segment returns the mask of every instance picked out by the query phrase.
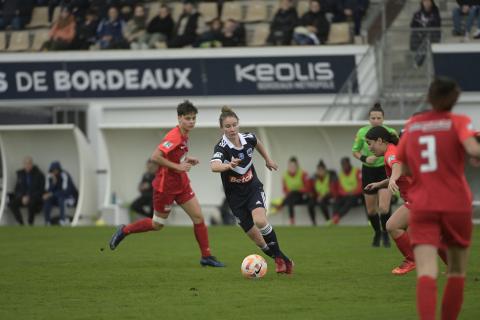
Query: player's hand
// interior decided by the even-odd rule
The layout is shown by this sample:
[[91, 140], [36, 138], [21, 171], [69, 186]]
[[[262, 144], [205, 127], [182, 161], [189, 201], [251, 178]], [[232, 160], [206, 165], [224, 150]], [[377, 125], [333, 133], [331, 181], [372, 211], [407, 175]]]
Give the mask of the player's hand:
[[229, 164], [231, 169], [233, 169], [239, 165], [241, 161], [241, 159], [237, 158], [232, 158]]
[[365, 186], [364, 190], [369, 191], [373, 190], [377, 188], [377, 183], [372, 183], [368, 184], [367, 186]]
[[371, 164], [373, 164], [377, 159], [378, 158], [374, 155], [370, 155], [372, 156], [368, 156], [366, 159], [366, 163]]
[[191, 157], [186, 157], [185, 162], [187, 162], [191, 164], [193, 166], [197, 165], [198, 163], [199, 165], [199, 160], [197, 158]]
[[474, 157], [470, 157], [469, 162], [471, 166], [476, 167], [480, 167], [480, 158]]
[[22, 205], [27, 206], [29, 203], [29, 197], [30, 196], [26, 195], [22, 197]]
[[269, 159], [266, 162], [266, 166], [270, 171], [274, 170], [276, 171], [278, 170], [278, 166], [273, 160]]
[[397, 185], [395, 180], [391, 179], [389, 181], [388, 188], [392, 194], [398, 193], [399, 189], [398, 185]]
[[183, 172], [189, 172], [192, 166], [192, 164], [187, 162], [183, 162], [181, 163], [180, 163], [177, 169], [178, 171]]

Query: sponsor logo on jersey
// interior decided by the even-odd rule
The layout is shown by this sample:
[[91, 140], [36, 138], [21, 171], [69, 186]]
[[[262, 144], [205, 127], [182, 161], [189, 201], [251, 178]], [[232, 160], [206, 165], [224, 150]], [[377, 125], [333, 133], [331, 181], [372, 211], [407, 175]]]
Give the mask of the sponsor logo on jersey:
[[238, 156], [239, 159], [242, 160], [245, 158], [244, 154], [243, 153], [239, 153]]
[[222, 159], [223, 157], [223, 153], [221, 152], [218, 152], [214, 153], [214, 154], [212, 158], [215, 159]]
[[229, 178], [229, 182], [232, 183], [238, 183], [243, 184], [241, 183], [246, 183], [252, 180], [253, 176], [252, 170], [248, 170], [245, 174], [239, 177], [231, 176]]
[[172, 147], [173, 145], [173, 143], [169, 141], [165, 141], [162, 145], [166, 148], [168, 149]]
[[387, 158], [389, 159], [387, 160], [389, 164], [396, 159], [395, 155], [391, 155]]
[[250, 147], [247, 151], [247, 155], [251, 158], [253, 155], [253, 149], [251, 148]]

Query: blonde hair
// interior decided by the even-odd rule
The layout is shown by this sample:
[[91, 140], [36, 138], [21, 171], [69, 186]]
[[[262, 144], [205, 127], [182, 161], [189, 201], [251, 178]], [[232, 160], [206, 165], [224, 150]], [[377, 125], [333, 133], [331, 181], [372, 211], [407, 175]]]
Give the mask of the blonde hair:
[[238, 117], [231, 107], [227, 106], [223, 106], [221, 110], [221, 113], [219, 118], [219, 122], [221, 129], [223, 126], [223, 121], [228, 117], [233, 117], [237, 119], [238, 122], [239, 118]]

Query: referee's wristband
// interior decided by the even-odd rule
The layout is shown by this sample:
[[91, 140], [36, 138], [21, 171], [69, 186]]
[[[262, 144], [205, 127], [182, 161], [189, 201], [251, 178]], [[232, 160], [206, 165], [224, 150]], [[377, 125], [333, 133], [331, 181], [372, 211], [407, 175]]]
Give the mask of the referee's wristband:
[[362, 155], [361, 154], [360, 159], [363, 163], [366, 163], [367, 157], [366, 155]]

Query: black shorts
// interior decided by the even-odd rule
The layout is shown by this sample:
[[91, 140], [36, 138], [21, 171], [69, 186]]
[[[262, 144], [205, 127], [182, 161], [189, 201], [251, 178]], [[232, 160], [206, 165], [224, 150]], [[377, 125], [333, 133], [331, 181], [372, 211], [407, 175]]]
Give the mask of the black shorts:
[[362, 185], [363, 193], [368, 194], [377, 194], [378, 190], [378, 189], [367, 191], [364, 189], [368, 184], [376, 182], [379, 182], [386, 179], [387, 178], [385, 168], [384, 166], [378, 167], [372, 167], [362, 166]]
[[254, 225], [252, 214], [252, 211], [257, 208], [266, 208], [265, 201], [265, 194], [263, 188], [259, 187], [255, 188], [252, 188], [250, 192], [246, 196], [234, 195], [227, 195], [227, 201], [235, 217], [237, 222], [242, 228], [246, 232], [250, 230]]

